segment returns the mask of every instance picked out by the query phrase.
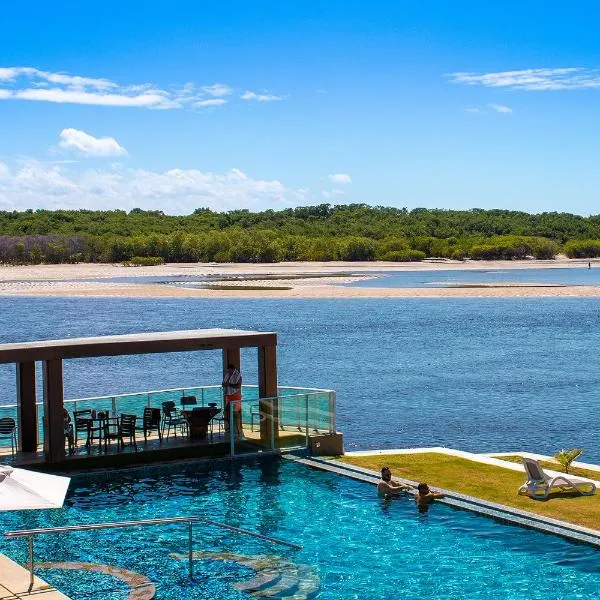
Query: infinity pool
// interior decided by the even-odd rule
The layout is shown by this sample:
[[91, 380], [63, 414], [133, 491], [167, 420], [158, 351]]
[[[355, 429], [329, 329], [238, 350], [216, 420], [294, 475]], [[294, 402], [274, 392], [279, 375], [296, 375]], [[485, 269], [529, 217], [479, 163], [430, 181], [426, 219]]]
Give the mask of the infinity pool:
[[[422, 515], [408, 497], [385, 503], [376, 497], [373, 486], [283, 460], [274, 460], [226, 463], [209, 468], [203, 465], [176, 465], [74, 479], [68, 500], [63, 510], [1, 514], [0, 525], [3, 530], [175, 516], [199, 515], [303, 545], [301, 551], [199, 525], [194, 534], [194, 550], [205, 553], [196, 557], [196, 581], [189, 582], [187, 561], [181, 559], [187, 548], [187, 526], [178, 525], [65, 534], [36, 541], [36, 561], [78, 561], [113, 565], [145, 575], [157, 584], [157, 599], [215, 598], [236, 599], [261, 595], [274, 598], [365, 599], [399, 598], [412, 599], [597, 599], [600, 586], [600, 553], [589, 546], [571, 543], [560, 538], [513, 526], [438, 504]], [[106, 574], [49, 569], [37, 572], [72, 598], [126, 598], [125, 586]], [[0, 550], [22, 563], [26, 561], [26, 540], [2, 540]], [[247, 592], [234, 587], [248, 581], [255, 583]]]

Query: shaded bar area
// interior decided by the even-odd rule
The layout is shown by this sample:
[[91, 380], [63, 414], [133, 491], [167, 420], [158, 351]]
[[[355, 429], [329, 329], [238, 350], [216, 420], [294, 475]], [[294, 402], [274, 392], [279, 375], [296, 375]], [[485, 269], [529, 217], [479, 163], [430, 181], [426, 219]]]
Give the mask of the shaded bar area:
[[[225, 329], [204, 329], [28, 342], [0, 345], [0, 364], [13, 363], [16, 367], [16, 405], [0, 406], [0, 419], [15, 420], [17, 448], [0, 443], [0, 462], [67, 470], [140, 464], [160, 460], [173, 460], [204, 456], [225, 456], [256, 452], [275, 452], [289, 448], [310, 448], [314, 436], [329, 436], [329, 447], [343, 451], [341, 437], [335, 430], [335, 393], [331, 390], [283, 387], [278, 386], [276, 333]], [[245, 348], [257, 348], [257, 386], [242, 385], [241, 428], [233, 428], [233, 410], [226, 411], [221, 385], [147, 391], [92, 398], [64, 399], [64, 361], [71, 359], [210, 350], [221, 351], [223, 372], [215, 374], [220, 380], [230, 364], [241, 371], [241, 351]], [[39, 399], [36, 393], [36, 366], [41, 363], [43, 398]], [[144, 373], [140, 368], [140, 381], [145, 381]]]

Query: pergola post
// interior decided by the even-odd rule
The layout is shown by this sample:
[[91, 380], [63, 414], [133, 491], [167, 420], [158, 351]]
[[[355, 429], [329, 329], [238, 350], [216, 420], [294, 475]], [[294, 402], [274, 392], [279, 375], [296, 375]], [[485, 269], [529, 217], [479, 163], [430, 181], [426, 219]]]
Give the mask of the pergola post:
[[37, 409], [36, 404], [36, 373], [34, 360], [25, 362], [16, 362], [16, 369], [17, 407], [18, 450], [22, 452], [37, 452], [38, 436]]
[[227, 364], [232, 364], [241, 372], [241, 357], [240, 348], [226, 348], [222, 350], [223, 360], [223, 376], [227, 370]]
[[64, 404], [63, 369], [63, 362], [60, 358], [43, 361], [43, 378], [45, 425], [44, 440], [44, 450], [47, 462], [56, 463], [64, 461], [65, 455], [64, 418], [63, 414]]
[[260, 423], [260, 438], [264, 445], [268, 447], [275, 447], [279, 434], [277, 374], [276, 349], [275, 345], [258, 347], [258, 367], [259, 399], [269, 399], [269, 402], [259, 400]]

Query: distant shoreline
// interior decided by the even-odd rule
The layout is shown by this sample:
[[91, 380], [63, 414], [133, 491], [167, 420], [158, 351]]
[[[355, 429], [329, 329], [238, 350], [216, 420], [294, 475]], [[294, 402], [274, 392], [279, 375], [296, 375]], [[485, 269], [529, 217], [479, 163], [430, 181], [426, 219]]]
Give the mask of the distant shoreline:
[[[69, 297], [194, 298], [389, 298], [486, 297], [600, 297], [600, 286], [571, 286], [567, 285], [503, 283], [466, 285], [438, 288], [407, 288], [349, 287], [342, 284], [358, 280], [368, 280], [382, 272], [399, 272], [459, 270], [496, 270], [574, 268], [587, 269], [589, 261], [593, 268], [600, 268], [600, 260], [564, 259], [543, 261], [472, 261], [428, 260], [416, 263], [364, 262], [319, 262], [252, 264], [180, 263], [146, 267], [125, 267], [119, 264], [84, 263], [80, 264], [9, 266], [0, 267], [0, 296]], [[234, 278], [217, 286], [220, 289], [203, 289], [154, 283], [142, 283], [105, 281], [114, 278], [169, 277], [178, 276], [213, 276], [216, 284], [220, 284], [218, 278], [230, 276]], [[311, 275], [303, 279], [302, 274]], [[277, 275], [286, 277], [278, 280]]]

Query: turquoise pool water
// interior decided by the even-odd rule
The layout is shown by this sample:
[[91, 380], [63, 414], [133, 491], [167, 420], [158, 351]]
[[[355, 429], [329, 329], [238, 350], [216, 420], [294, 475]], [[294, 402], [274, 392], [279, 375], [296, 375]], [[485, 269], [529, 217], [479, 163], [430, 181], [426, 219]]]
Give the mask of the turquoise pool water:
[[[262, 555], [262, 563], [285, 572], [273, 585], [288, 586], [275, 598], [298, 594], [323, 600], [400, 598], [411, 599], [547, 599], [560, 600], [597, 598], [600, 587], [600, 553], [589, 546], [570, 543], [560, 538], [504, 524], [439, 504], [421, 515], [408, 497], [386, 503], [376, 497], [373, 486], [277, 459], [258, 462], [225, 463], [208, 468], [200, 465], [179, 465], [74, 479], [67, 504], [62, 510], [0, 514], [2, 530], [196, 514], [304, 545], [299, 551], [205, 527], [196, 527], [194, 550], [217, 553], [196, 563], [196, 582], [188, 581], [187, 562], [168, 557], [187, 550], [187, 530], [182, 525], [71, 534], [45, 538], [35, 543], [38, 560], [102, 562], [145, 574], [158, 584], [157, 599], [211, 598], [236, 599], [252, 597], [231, 587], [256, 575], [251, 567], [219, 559]], [[74, 598], [124, 599], [125, 592], [109, 593], [115, 582], [106, 575], [49, 570], [39, 573]], [[26, 558], [26, 541], [0, 541], [0, 550], [23, 562]]]

